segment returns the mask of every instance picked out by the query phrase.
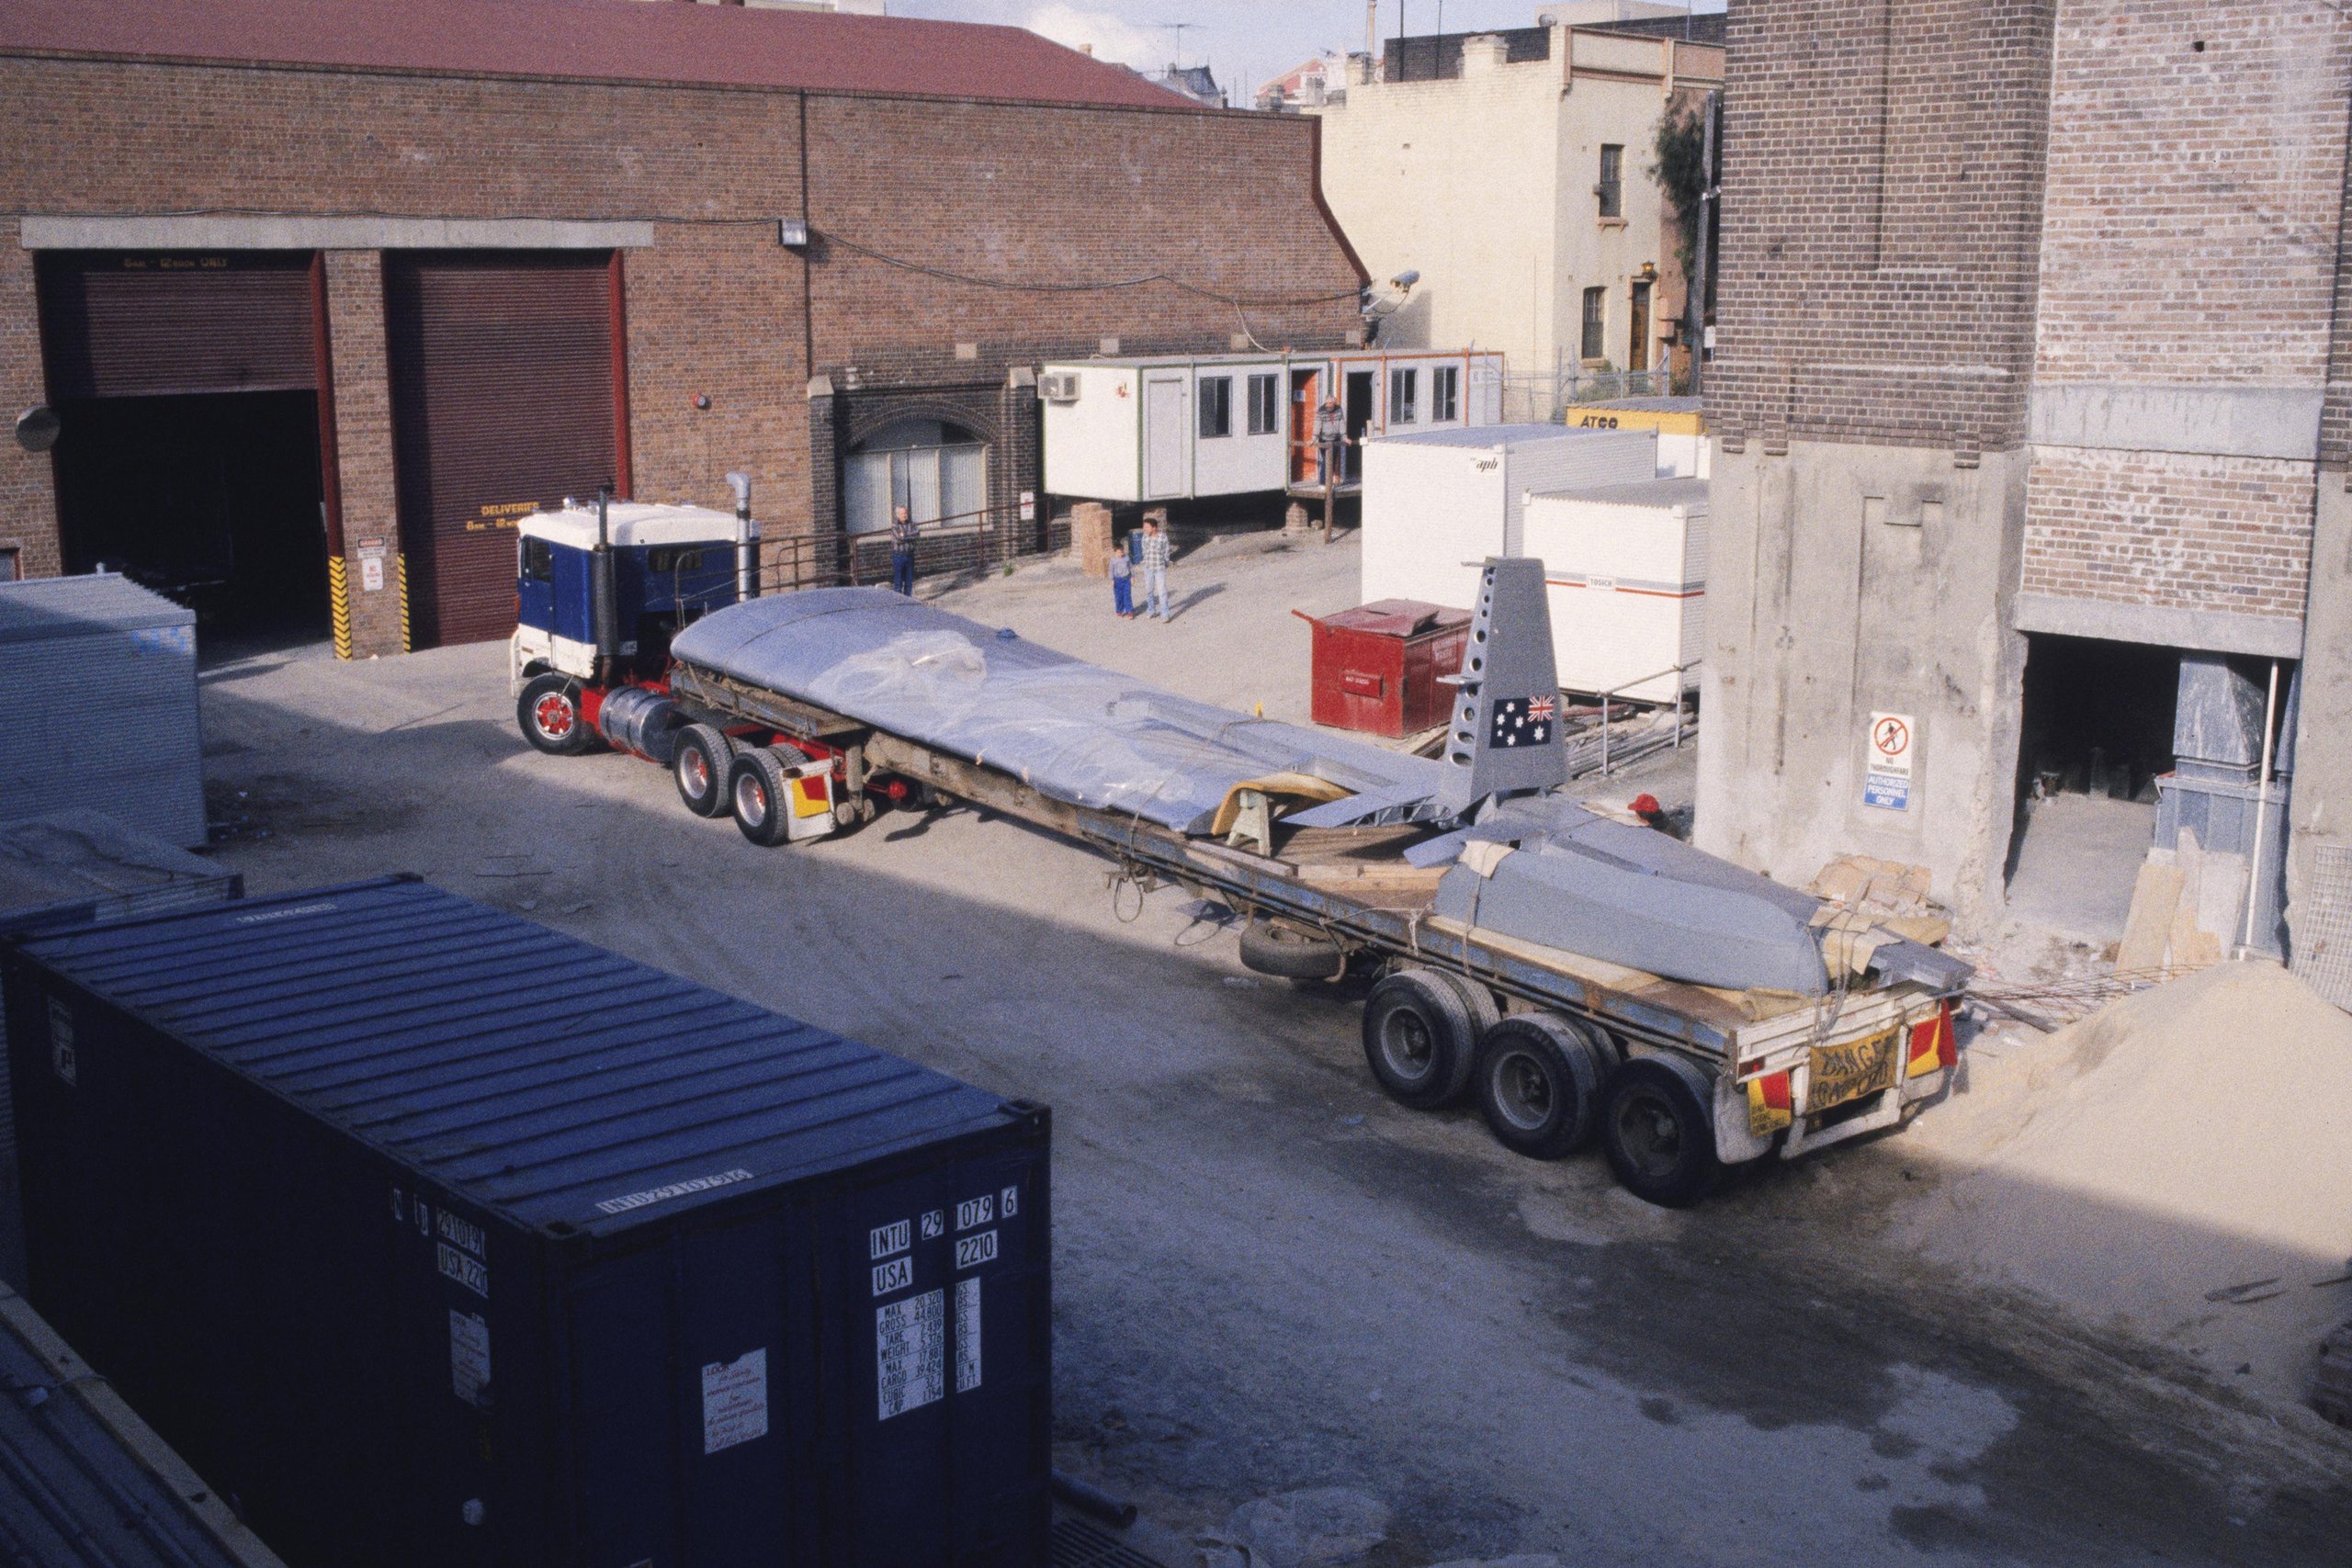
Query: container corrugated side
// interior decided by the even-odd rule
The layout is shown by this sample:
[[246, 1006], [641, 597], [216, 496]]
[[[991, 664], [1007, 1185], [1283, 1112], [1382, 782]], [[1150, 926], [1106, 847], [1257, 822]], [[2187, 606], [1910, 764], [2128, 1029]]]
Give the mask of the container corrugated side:
[[1043, 1552], [1050, 1410], [1047, 1114], [416, 883], [392, 880], [26, 941], [0, 958], [28, 1116], [24, 1166], [35, 1300], [110, 1363], [156, 1422], [292, 1557], [358, 1564], [1031, 1563]]

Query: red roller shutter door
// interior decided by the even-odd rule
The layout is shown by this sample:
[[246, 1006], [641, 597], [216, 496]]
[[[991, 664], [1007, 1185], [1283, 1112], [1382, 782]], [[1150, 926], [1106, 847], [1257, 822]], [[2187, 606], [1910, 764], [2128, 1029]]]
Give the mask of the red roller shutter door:
[[628, 487], [616, 457], [616, 326], [620, 273], [610, 254], [477, 254], [386, 257], [387, 337], [403, 549], [408, 553], [411, 629], [420, 646], [503, 638], [514, 625], [516, 517], [565, 498], [592, 496], [607, 480]]
[[59, 401], [88, 398], [316, 389], [317, 356], [309, 254], [51, 253], [37, 261], [49, 395]]

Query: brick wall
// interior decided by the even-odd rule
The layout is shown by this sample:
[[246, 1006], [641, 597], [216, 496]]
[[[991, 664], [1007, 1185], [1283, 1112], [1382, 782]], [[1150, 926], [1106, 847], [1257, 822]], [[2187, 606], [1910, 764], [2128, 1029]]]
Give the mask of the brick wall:
[[2290, 618], [2302, 615], [2313, 514], [2315, 470], [2308, 462], [2036, 446], [2030, 465], [2022, 592], [2073, 599]]
[[2345, 168], [2347, 69], [2352, 69], [2352, 28], [2336, 9], [2316, 5], [2213, 4], [2209, 0], [2064, 0], [2056, 30], [2043, 229], [2036, 380], [2317, 388], [2324, 381]]
[[[33, 256], [19, 246], [19, 229], [15, 218], [0, 219], [0, 410], [11, 425], [19, 412], [46, 401], [37, 313]], [[27, 453], [10, 435], [0, 436], [0, 548], [16, 550], [17, 569], [26, 576], [52, 575], [62, 570], [54, 507], [52, 467], [49, 455]]]
[[[360, 656], [406, 651], [410, 641], [404, 596], [386, 357], [381, 261], [375, 252], [332, 252], [326, 257], [329, 343], [332, 354], [338, 476], [352, 651]], [[364, 558], [377, 552], [383, 576], [380, 588], [367, 589]]]
[[1718, 350], [1706, 389], [1713, 426], [1735, 442], [1747, 435], [1994, 450], [2023, 440], [2054, 0], [1821, 0], [1796, 12], [1766, 0], [1731, 0], [1728, 23]]
[[[1038, 482], [1035, 398], [1008, 385], [1012, 367], [1093, 349], [1112, 334], [1136, 351], [1225, 349], [1245, 321], [1265, 343], [1332, 347], [1357, 325], [1354, 267], [1314, 208], [1313, 125], [1295, 118], [829, 96], [808, 100], [809, 209], [820, 239], [806, 259], [776, 243], [774, 220], [801, 211], [801, 97], [793, 93], [58, 60], [0, 59], [0, 210], [130, 215], [218, 210], [250, 214], [653, 220], [654, 243], [626, 252], [629, 422], [637, 496], [729, 507], [726, 471], [752, 472], [757, 509], [771, 537], [837, 527], [832, 430], [811, 430], [811, 370], [835, 368], [854, 397], [986, 388], [975, 411], [1004, 444], [991, 460], [991, 502], [1009, 511]], [[330, 256], [329, 285], [347, 540], [396, 532], [383, 368], [379, 257], [363, 251]], [[0, 386], [20, 406], [41, 400], [31, 267], [11, 224], [0, 237]], [[22, 538], [32, 570], [55, 570], [56, 527], [47, 459], [0, 456], [0, 541]], [[989, 286], [1132, 279], [1165, 272], [1178, 280], [1077, 291]], [[983, 280], [963, 284], [861, 254], [854, 246]], [[370, 623], [360, 651], [385, 646], [385, 626]]]
[[[2326, 388], [2341, 236], [2348, 99], [2352, 99], [2352, 23], [2328, 8], [2170, 0], [2063, 0], [2056, 21], [2035, 375], [2046, 396], [2082, 387], [2183, 388], [2197, 395], [2248, 389], [2318, 399]], [[2035, 448], [2027, 493], [2022, 591], [2064, 598], [2299, 619], [2303, 614], [2317, 477], [2312, 460], [2048, 446]], [[2120, 445], [2177, 445], [2121, 430], [2109, 437]]]

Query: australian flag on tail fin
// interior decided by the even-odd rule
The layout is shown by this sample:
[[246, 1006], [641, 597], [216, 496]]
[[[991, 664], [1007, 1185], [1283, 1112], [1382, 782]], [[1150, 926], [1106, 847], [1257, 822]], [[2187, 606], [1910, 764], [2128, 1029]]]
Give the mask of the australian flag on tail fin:
[[1532, 697], [1498, 699], [1493, 705], [1489, 745], [1500, 748], [1544, 745], [1550, 742], [1556, 708], [1555, 697], [1548, 694]]

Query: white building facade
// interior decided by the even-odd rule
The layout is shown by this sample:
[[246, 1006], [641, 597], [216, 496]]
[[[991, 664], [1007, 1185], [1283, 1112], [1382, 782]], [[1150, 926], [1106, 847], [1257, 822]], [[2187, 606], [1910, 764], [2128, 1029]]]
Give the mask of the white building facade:
[[1684, 332], [1684, 295], [1673, 210], [1652, 174], [1657, 127], [1668, 110], [1722, 85], [1722, 48], [1645, 23], [1556, 23], [1498, 33], [1390, 39], [1376, 79], [1351, 81], [1343, 100], [1322, 106], [1322, 186], [1329, 204], [1376, 281], [1419, 274], [1379, 329], [1382, 347], [1449, 346], [1502, 350], [1514, 384], [1507, 418], [1553, 418], [1545, 392], [1632, 372], [1658, 372], [1654, 384], [1616, 382], [1617, 389], [1667, 391], [1664, 373]]

